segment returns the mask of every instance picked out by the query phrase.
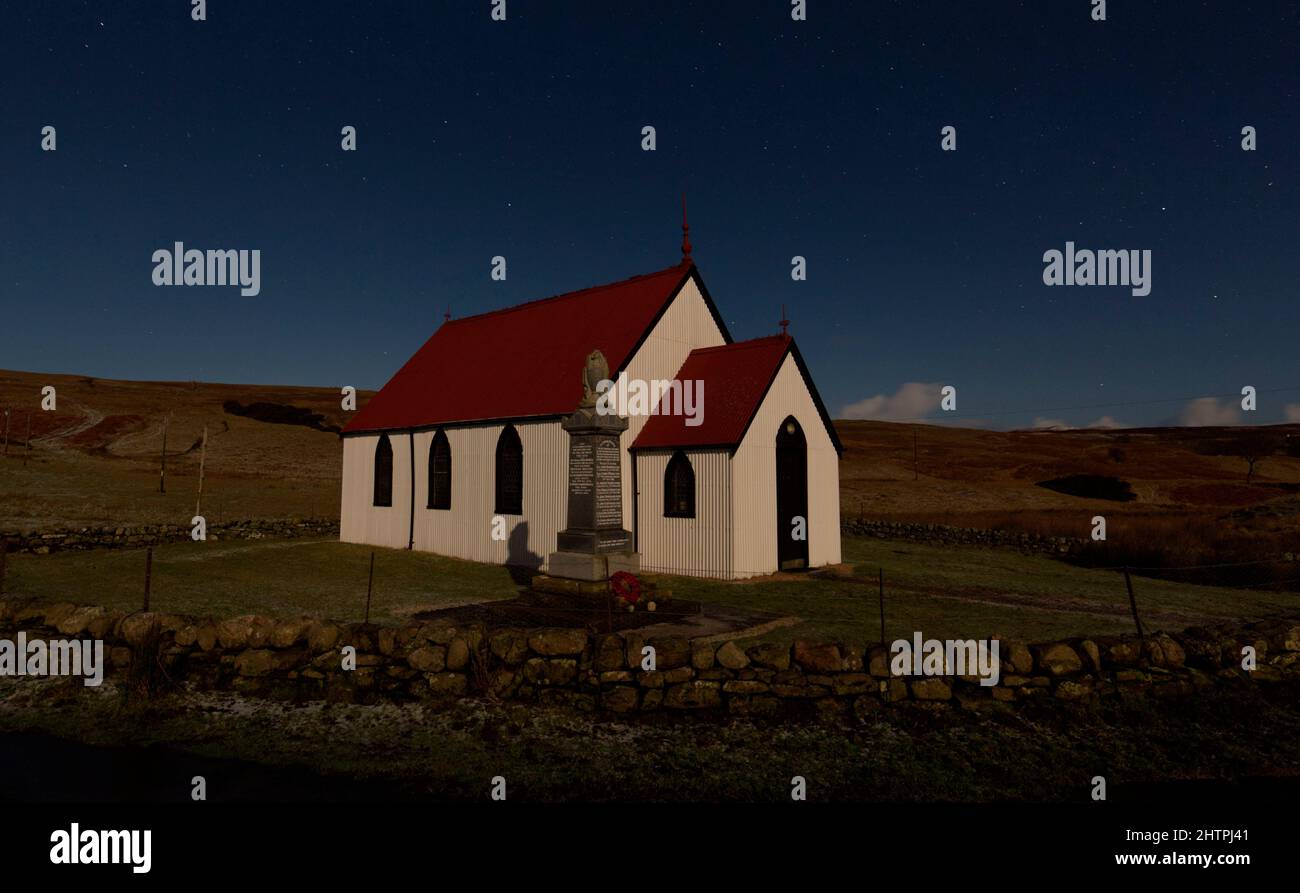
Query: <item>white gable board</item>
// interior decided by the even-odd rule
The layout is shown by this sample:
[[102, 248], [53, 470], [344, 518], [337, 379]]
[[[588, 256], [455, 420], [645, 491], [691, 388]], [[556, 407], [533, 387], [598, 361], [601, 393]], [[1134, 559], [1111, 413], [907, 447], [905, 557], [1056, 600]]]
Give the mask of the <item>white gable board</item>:
[[782, 422], [792, 414], [799, 423], [807, 440], [809, 566], [814, 567], [841, 562], [838, 464], [840, 459], [793, 356], [788, 354], [732, 460], [735, 576], [745, 577], [774, 572], [777, 568], [776, 489], [776, 436]]

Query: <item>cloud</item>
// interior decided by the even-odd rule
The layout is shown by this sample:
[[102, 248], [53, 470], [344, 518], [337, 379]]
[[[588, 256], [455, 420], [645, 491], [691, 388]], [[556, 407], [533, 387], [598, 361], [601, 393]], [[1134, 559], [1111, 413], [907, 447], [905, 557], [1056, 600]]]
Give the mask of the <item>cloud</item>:
[[1289, 404], [1284, 407], [1283, 413], [1284, 417], [1287, 422], [1300, 423], [1300, 404]]
[[[1036, 429], [1069, 430], [1077, 430], [1075, 426], [1071, 425], [1063, 419], [1058, 419], [1042, 417], [1036, 417], [1033, 422], [1032, 427]], [[1111, 416], [1103, 416], [1084, 426], [1085, 429], [1103, 429], [1128, 427]]]
[[1237, 403], [1231, 397], [1222, 404], [1214, 397], [1206, 397], [1193, 400], [1186, 405], [1178, 416], [1178, 425], [1191, 427], [1202, 426], [1221, 426], [1241, 424], [1240, 410]]
[[919, 420], [939, 408], [941, 398], [940, 391], [942, 385], [935, 383], [908, 382], [903, 384], [894, 395], [881, 394], [844, 406], [839, 417], [847, 419], [894, 420]]

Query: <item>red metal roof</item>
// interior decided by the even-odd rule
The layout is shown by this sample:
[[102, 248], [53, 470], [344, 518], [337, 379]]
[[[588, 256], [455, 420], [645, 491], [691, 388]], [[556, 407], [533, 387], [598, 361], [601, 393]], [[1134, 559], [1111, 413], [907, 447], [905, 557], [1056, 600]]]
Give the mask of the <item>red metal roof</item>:
[[632, 445], [632, 449], [646, 449], [700, 446], [737, 446], [741, 440], [780, 366], [792, 341], [787, 335], [775, 335], [727, 345], [692, 350], [674, 378], [682, 382], [703, 381], [702, 423], [692, 427], [685, 415], [651, 415]]
[[835, 429], [796, 345], [790, 336], [782, 334], [692, 351], [675, 377], [679, 382], [704, 381], [702, 424], [687, 426], [685, 415], [651, 415], [632, 445], [632, 450], [704, 447], [738, 447], [788, 354], [793, 356], [823, 423], [837, 451], [842, 453], [842, 446]]
[[[693, 265], [684, 263], [654, 273], [444, 323], [343, 429], [343, 433], [426, 427], [445, 423], [562, 415], [573, 411], [582, 397], [581, 375], [586, 357], [594, 348], [602, 351], [613, 375], [625, 365], [689, 276], [699, 277]], [[731, 338], [701, 284], [700, 288], [726, 340]]]

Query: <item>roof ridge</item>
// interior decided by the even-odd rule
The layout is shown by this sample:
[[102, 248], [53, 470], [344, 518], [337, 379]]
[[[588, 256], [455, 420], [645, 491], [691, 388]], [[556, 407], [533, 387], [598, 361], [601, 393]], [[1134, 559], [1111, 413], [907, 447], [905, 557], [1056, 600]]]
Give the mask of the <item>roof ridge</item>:
[[507, 313], [542, 304], [585, 295], [589, 293], [627, 285], [666, 274], [675, 271], [685, 271], [694, 267], [693, 263], [688, 265], [679, 263], [656, 271], [637, 275], [623, 279], [546, 297], [535, 299], [518, 304], [453, 319], [446, 322], [443, 327], [454, 325], [459, 323]]
[[778, 341], [785, 343], [793, 342], [793, 336], [779, 334], [775, 334], [719, 345], [692, 349], [691, 354], [707, 353], [728, 350], [749, 349], [760, 346], [765, 346], [765, 342]]

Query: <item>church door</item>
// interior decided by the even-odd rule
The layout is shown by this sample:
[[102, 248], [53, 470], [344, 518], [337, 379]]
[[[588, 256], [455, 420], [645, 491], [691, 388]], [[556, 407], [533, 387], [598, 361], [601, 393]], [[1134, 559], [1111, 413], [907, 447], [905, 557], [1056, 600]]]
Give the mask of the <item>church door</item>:
[[806, 439], [799, 424], [791, 415], [782, 423], [776, 438], [776, 487], [778, 568], [782, 570], [808, 568], [809, 559], [807, 507], [808, 488]]

